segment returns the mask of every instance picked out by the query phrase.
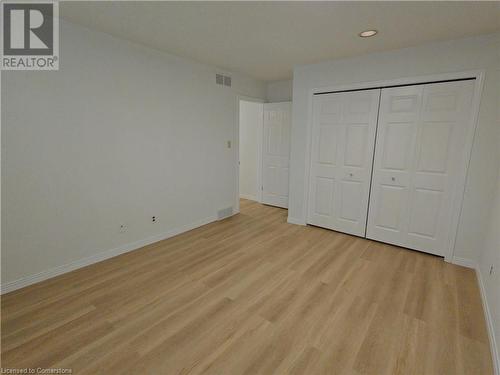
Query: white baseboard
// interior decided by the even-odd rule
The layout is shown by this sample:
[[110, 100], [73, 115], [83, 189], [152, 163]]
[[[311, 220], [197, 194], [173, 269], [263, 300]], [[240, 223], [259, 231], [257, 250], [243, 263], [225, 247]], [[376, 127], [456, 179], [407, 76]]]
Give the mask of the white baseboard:
[[492, 358], [494, 370], [494, 375], [500, 375], [500, 359], [493, 325], [493, 321], [487, 298], [485, 287], [483, 282], [483, 278], [481, 270], [478, 264], [474, 261], [469, 259], [458, 257], [453, 257], [453, 263], [458, 265], [474, 269], [476, 274], [479, 285], [483, 306], [489, 339]]
[[489, 308], [486, 292], [484, 284], [481, 270], [477, 264], [475, 269], [480, 289], [483, 305], [489, 338], [490, 345], [493, 364], [494, 372], [495, 375], [500, 375], [500, 358], [497, 344], [495, 334], [491, 312]]
[[305, 221], [290, 217], [291, 216], [288, 216], [287, 221], [288, 223], [297, 225], [301, 225], [305, 226], [306, 224], [306, 222]]
[[126, 244], [113, 249], [108, 250], [64, 265], [58, 266], [42, 272], [5, 283], [0, 285], [1, 295], [42, 281], [86, 266], [114, 257], [124, 253], [129, 252], [150, 244], [169, 238], [217, 220], [216, 215], [182, 226], [161, 234], [131, 243]]
[[477, 265], [475, 261], [466, 258], [456, 257], [457, 256], [453, 257], [452, 263], [458, 265], [477, 270]]
[[258, 201], [258, 198], [256, 196], [245, 194], [240, 194], [239, 196], [240, 198], [254, 201]]

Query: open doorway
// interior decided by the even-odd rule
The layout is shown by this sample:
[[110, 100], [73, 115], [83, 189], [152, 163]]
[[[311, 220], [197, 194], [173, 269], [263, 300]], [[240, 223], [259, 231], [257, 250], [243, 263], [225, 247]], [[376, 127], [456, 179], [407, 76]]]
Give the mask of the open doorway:
[[239, 197], [283, 208], [288, 208], [289, 161], [290, 153], [291, 102], [267, 103], [266, 104], [240, 99], [239, 118], [240, 127], [239, 132]]
[[261, 168], [263, 113], [263, 103], [256, 102], [245, 100], [240, 100], [239, 105], [239, 197], [250, 200], [261, 202], [261, 193], [262, 189], [261, 176]]

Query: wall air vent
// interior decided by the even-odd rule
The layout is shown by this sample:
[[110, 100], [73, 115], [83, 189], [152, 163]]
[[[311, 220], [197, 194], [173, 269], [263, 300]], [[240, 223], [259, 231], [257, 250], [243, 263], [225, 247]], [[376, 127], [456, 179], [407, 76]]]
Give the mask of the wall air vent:
[[226, 87], [231, 87], [232, 83], [232, 80], [230, 76], [226, 76], [221, 74], [216, 73], [216, 84], [221, 85], [228, 86]]

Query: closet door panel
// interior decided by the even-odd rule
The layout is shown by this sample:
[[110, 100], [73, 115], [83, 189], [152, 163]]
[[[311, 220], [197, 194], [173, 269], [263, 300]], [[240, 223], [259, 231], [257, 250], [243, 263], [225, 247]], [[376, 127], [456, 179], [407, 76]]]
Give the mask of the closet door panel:
[[[473, 87], [473, 80], [383, 89], [382, 91], [372, 184], [372, 189], [366, 237], [439, 255], [445, 255], [450, 244], [452, 222], [459, 209], [457, 199], [462, 187], [457, 185], [460, 169], [464, 167], [463, 152], [466, 134], [471, 125], [470, 115]], [[394, 206], [389, 208], [387, 202]]]
[[415, 143], [421, 98], [422, 86], [410, 86], [382, 90], [380, 105], [375, 151], [374, 168], [372, 179], [372, 188], [367, 233], [367, 237], [400, 245], [403, 241], [403, 235], [407, 230], [408, 200], [412, 161], [415, 148]]
[[380, 89], [363, 91], [328, 94], [315, 96], [313, 102], [313, 128], [311, 162], [311, 170], [308, 205], [308, 223], [360, 236], [365, 236], [369, 189]]
[[338, 163], [340, 151], [342, 102], [342, 97], [339, 95], [329, 95], [319, 99], [314, 96], [313, 107], [313, 133], [312, 142], [310, 187], [309, 196], [308, 222], [315, 225], [328, 228], [334, 217], [334, 200], [336, 196], [336, 191], [338, 168]]

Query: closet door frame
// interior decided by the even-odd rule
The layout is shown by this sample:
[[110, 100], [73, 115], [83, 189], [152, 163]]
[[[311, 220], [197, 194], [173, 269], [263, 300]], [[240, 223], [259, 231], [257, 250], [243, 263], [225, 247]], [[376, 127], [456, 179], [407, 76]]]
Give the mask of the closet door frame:
[[453, 257], [456, 237], [462, 209], [468, 170], [474, 137], [476, 132], [481, 96], [483, 90], [485, 70], [474, 70], [467, 71], [418, 76], [376, 81], [371, 81], [331, 86], [316, 87], [309, 90], [307, 132], [306, 154], [305, 166], [303, 204], [303, 215], [301, 219], [288, 217], [288, 222], [295, 224], [306, 225], [306, 220], [309, 210], [309, 194], [311, 170], [313, 127], [313, 99], [315, 94], [329, 93], [347, 91], [354, 91], [389, 87], [442, 82], [456, 80], [471, 79], [475, 79], [471, 111], [471, 126], [469, 126], [466, 136], [465, 149], [458, 179], [460, 187], [460, 193], [455, 196], [457, 197], [452, 204], [453, 210], [450, 240], [447, 246], [444, 257], [446, 262], [453, 262]]

